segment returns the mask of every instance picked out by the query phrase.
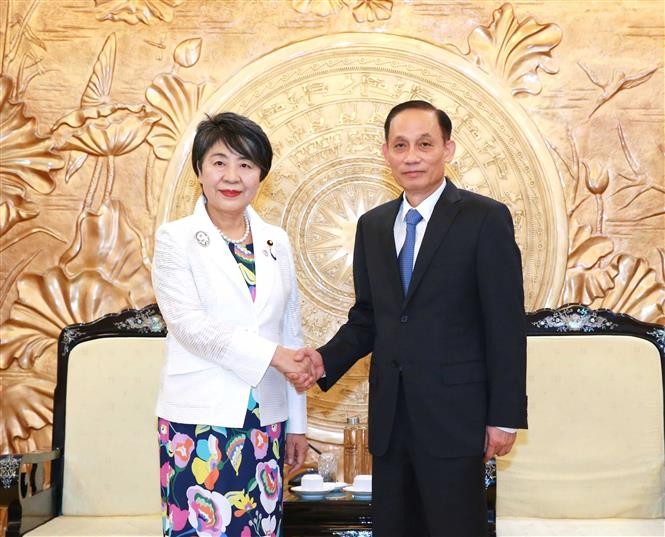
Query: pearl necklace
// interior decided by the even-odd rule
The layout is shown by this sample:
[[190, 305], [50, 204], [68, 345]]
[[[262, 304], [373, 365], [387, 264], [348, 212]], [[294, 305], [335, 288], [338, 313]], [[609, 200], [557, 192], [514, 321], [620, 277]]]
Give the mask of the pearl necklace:
[[234, 240], [225, 235], [225, 234], [220, 228], [216, 226], [217, 229], [222, 239], [228, 243], [233, 244], [235, 248], [238, 248], [239, 250], [247, 255], [251, 255], [250, 251], [240, 244], [245, 241], [249, 235], [250, 231], [250, 225], [248, 217], [246, 213], [243, 213], [243, 215], [245, 226], [245, 231], [243, 235], [240, 239]]

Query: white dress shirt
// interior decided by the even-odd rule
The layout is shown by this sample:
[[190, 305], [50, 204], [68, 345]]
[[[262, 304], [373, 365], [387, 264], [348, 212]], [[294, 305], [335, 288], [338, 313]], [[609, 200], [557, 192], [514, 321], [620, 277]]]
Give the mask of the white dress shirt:
[[[447, 183], [445, 177], [442, 184], [431, 194], [416, 207], [412, 207], [404, 194], [402, 203], [395, 220], [393, 231], [394, 231], [395, 249], [398, 255], [401, 250], [406, 238], [406, 215], [409, 210], [413, 208], [419, 212], [422, 218], [416, 226], [416, 235], [413, 260], [414, 267], [427, 226], [432, 216], [433, 211], [443, 192]], [[517, 429], [502, 427], [496, 427], [508, 433], [515, 433]]]
[[446, 185], [445, 177], [442, 184], [431, 194], [416, 207], [412, 207], [404, 194], [402, 204], [396, 218], [394, 225], [394, 230], [395, 248], [398, 256], [406, 239], [406, 214], [412, 208], [416, 208], [422, 217], [416, 226], [416, 240], [415, 240], [413, 261], [415, 266], [416, 260], [428, 222], [431, 218], [434, 208], [440, 197]]

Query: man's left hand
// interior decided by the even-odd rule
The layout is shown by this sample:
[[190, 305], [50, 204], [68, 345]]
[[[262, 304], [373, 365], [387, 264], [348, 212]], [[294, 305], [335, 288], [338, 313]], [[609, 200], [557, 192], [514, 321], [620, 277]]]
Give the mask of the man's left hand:
[[510, 433], [493, 426], [487, 426], [486, 428], [484, 461], [486, 462], [495, 456], [503, 456], [509, 453], [511, 450], [516, 438], [517, 433]]

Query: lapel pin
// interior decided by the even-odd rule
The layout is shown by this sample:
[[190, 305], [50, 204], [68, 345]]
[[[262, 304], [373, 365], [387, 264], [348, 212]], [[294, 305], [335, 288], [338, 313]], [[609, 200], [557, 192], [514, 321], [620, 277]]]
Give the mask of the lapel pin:
[[210, 243], [210, 239], [207, 233], [203, 231], [197, 231], [195, 235], [195, 237], [198, 243], [203, 247], [207, 247]]
[[274, 244], [272, 240], [268, 239], [270, 240], [267, 240], [268, 250], [271, 257], [275, 260], [277, 260], [277, 259], [273, 252], [272, 248]]

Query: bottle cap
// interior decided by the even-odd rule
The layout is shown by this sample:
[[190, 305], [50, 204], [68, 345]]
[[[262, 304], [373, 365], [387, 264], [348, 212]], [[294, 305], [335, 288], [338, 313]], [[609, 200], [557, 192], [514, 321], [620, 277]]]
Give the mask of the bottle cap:
[[350, 416], [352, 417], [347, 417], [347, 425], [358, 425], [360, 421], [359, 417], [357, 416]]

